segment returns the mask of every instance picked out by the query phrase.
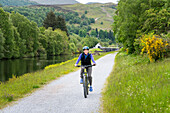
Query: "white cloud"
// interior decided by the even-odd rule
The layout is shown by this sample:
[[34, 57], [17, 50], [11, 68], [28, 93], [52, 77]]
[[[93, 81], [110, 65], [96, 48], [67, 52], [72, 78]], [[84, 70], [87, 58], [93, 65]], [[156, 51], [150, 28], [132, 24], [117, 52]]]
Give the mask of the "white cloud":
[[83, 3], [94, 2], [107, 3], [109, 2], [118, 3], [117, 1], [119, 0], [77, 0], [78, 2]]

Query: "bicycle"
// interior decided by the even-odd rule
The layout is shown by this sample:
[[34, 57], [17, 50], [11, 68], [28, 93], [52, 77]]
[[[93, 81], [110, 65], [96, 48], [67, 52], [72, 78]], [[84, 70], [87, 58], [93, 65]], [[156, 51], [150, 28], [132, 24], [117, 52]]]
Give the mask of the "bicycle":
[[[83, 86], [84, 94], [84, 98], [87, 98], [87, 95], [89, 95], [89, 82], [87, 70], [85, 72], [84, 70], [83, 77]], [[81, 67], [85, 68], [94, 66], [96, 65], [88, 65], [82, 66], [78, 65], [77, 67]]]

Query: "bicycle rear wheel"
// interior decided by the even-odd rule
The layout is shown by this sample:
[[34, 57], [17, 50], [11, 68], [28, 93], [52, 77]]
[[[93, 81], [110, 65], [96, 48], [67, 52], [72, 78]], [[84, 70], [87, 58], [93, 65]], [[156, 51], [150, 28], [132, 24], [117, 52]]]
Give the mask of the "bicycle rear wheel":
[[84, 97], [87, 98], [87, 90], [86, 81], [86, 77], [84, 75], [83, 80], [83, 85], [84, 93]]

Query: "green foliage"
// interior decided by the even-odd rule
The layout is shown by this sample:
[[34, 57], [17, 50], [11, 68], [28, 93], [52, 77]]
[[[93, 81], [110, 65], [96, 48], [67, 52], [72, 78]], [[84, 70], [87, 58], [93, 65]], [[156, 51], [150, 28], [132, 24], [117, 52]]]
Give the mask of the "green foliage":
[[56, 26], [58, 29], [62, 29], [61, 30], [66, 32], [67, 36], [69, 36], [68, 31], [67, 29], [65, 20], [63, 16], [57, 16], [57, 22]]
[[54, 55], [67, 54], [69, 53], [68, 38], [65, 32], [61, 31], [60, 29], [56, 29], [54, 32], [52, 29], [53, 28], [47, 28], [49, 29], [45, 30], [44, 35], [42, 35], [43, 40], [42, 38], [41, 42], [43, 46], [47, 51], [47, 54], [50, 55]]
[[[0, 26], [0, 59], [5, 58], [11, 58], [28, 57], [41, 56], [46, 54], [49, 55], [53, 55], [68, 54], [75, 51], [70, 51], [69, 44], [69, 40], [67, 34], [59, 29], [52, 30], [52, 28], [47, 29], [47, 30], [43, 27], [38, 28], [37, 24], [34, 22], [29, 21], [26, 17], [18, 13], [13, 12], [10, 14], [6, 12], [5, 13], [3, 9], [0, 9], [0, 19], [1, 17]], [[60, 25], [64, 26], [64, 21], [61, 19], [62, 24], [60, 24]]]
[[[74, 34], [70, 36], [70, 40], [69, 40], [69, 43], [74, 43], [72, 44], [73, 45], [73, 47], [70, 47], [70, 48], [73, 48], [74, 52], [82, 52], [82, 48], [83, 48], [81, 41], [83, 39], [79, 36], [75, 34]], [[75, 45], [75, 47], [74, 46]], [[77, 49], [75, 50], [75, 49]], [[74, 45], [73, 44], [74, 44]]]
[[86, 37], [82, 39], [82, 44], [83, 46], [87, 46], [91, 48], [94, 47], [98, 42], [99, 44], [99, 40], [95, 37], [91, 37], [87, 36]]
[[40, 4], [49, 5], [63, 4], [73, 4], [80, 3], [78, 1], [74, 0], [31, 0], [29, 1], [34, 1]]
[[97, 35], [96, 30], [91, 30], [91, 31], [90, 35], [94, 37], [98, 36]]
[[4, 56], [4, 49], [5, 37], [4, 39], [3, 34], [0, 28], [0, 58], [1, 60]]
[[89, 12], [86, 10], [85, 13], [86, 14]]
[[86, 37], [87, 33], [87, 30], [85, 29], [81, 29], [79, 32], [79, 36], [82, 37]]
[[1, 4], [4, 6], [18, 6], [31, 5], [35, 5], [38, 3], [34, 2], [33, 2], [29, 0], [1, 0], [0, 3]]
[[4, 50], [4, 54], [5, 58], [12, 58], [14, 50], [14, 45], [15, 47], [14, 42], [15, 44], [14, 39], [14, 31], [12, 26], [13, 26], [11, 21], [9, 13], [6, 13], [1, 7], [0, 10], [0, 19], [1, 17], [0, 26], [1, 31], [2, 29], [3, 36], [5, 39]]
[[81, 17], [83, 19], [87, 18], [86, 17], [84, 13]]
[[57, 23], [58, 24], [56, 16], [53, 11], [50, 11], [47, 15], [47, 16], [44, 21], [43, 24], [43, 25], [46, 29], [50, 27], [52, 27], [54, 31], [57, 27]]
[[[23, 49], [19, 51], [22, 51], [21, 54], [26, 54], [26, 56], [33, 57], [33, 56], [37, 56], [36, 53], [37, 55], [37, 50], [39, 46], [38, 42], [39, 32], [39, 28], [38, 28], [36, 23], [34, 22], [30, 22], [27, 18], [22, 15], [21, 15], [18, 13], [16, 13], [12, 12], [11, 14], [11, 18], [14, 26], [16, 27], [19, 34], [21, 38], [22, 39], [18, 39], [16, 40], [21, 41], [22, 44], [18, 47], [21, 49], [21, 48]], [[26, 45], [26, 47], [21, 47], [21, 45]]]
[[139, 113], [146, 112], [150, 113], [154, 112], [163, 113], [167, 113], [170, 111], [169, 108], [169, 95], [170, 91], [169, 87], [169, 83], [170, 69], [169, 71], [170, 63], [170, 58], [162, 60], [164, 61], [153, 63], [148, 63], [148, 60], [149, 61], [147, 57], [143, 57], [139, 55], [128, 55], [124, 52], [120, 52], [116, 57], [116, 63], [113, 70], [108, 79], [106, 88], [103, 93], [103, 105], [104, 107], [103, 112], [108, 113], [122, 113], [127, 112], [134, 113], [141, 112]]
[[[56, 27], [57, 28], [63, 29], [62, 30], [67, 32], [67, 35], [72, 33], [79, 34], [79, 32], [82, 28], [83, 30], [86, 29], [88, 33], [91, 29], [90, 25], [93, 23], [95, 23], [95, 19], [93, 18], [88, 18], [84, 15], [83, 19], [81, 18], [77, 12], [60, 12], [56, 10], [56, 9], [52, 7], [38, 6], [26, 6], [22, 7], [4, 7], [4, 10], [10, 12], [15, 11], [13, 12], [17, 12], [23, 15], [29, 19], [31, 21], [33, 21], [37, 23], [39, 27], [42, 26], [43, 26], [47, 29], [49, 27], [53, 27], [53, 31]], [[67, 26], [65, 25], [66, 23], [67, 25]], [[75, 23], [76, 25], [76, 26], [74, 25]], [[58, 19], [58, 23], [57, 21]], [[68, 28], [68, 32], [67, 30]]]
[[77, 52], [77, 48], [75, 44], [73, 43], [69, 43], [70, 48], [73, 53], [76, 53]]
[[114, 16], [113, 30], [117, 39], [118, 42], [123, 43], [124, 47], [129, 49], [129, 53], [133, 53], [135, 51], [134, 40], [145, 34], [152, 32], [156, 33], [158, 35], [162, 34], [167, 34], [169, 28], [169, 24], [170, 18], [167, 18], [170, 16], [169, 9], [169, 5], [168, 0], [124, 0], [120, 0], [117, 9], [117, 14], [118, 15]]

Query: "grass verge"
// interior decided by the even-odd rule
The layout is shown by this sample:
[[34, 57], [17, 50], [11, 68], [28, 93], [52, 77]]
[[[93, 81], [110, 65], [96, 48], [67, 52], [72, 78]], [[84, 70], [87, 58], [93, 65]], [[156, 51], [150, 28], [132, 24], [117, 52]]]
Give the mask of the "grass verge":
[[116, 62], [113, 71], [107, 80], [106, 88], [105, 89], [102, 94], [103, 95], [102, 99], [103, 99], [102, 109], [104, 113], [152, 113], [150, 112], [159, 113], [166, 113], [170, 112], [170, 101], [169, 103], [170, 97], [170, 89], [169, 85], [170, 81], [169, 82], [170, 76], [170, 58], [164, 59], [160, 61], [153, 63], [148, 63], [148, 58], [146, 57], [131, 55], [126, 55], [126, 53], [120, 52], [116, 57]]
[[[4, 107], [12, 101], [16, 101], [18, 99], [23, 97], [27, 94], [32, 92], [36, 90], [35, 89], [42, 87], [43, 85], [48, 83], [53, 80], [54, 80], [63, 75], [77, 70], [79, 69], [76, 67], [74, 67], [74, 65], [77, 59], [71, 59], [73, 60], [66, 61], [66, 62], [55, 65], [52, 65], [43, 70], [38, 71], [33, 73], [28, 73], [23, 75], [19, 77], [15, 77], [15, 76], [8, 81], [4, 83], [0, 83], [0, 109]], [[108, 54], [113, 53], [114, 52], [110, 52], [106, 53], [101, 53], [101, 55], [95, 56], [94, 57], [95, 61], [96, 60]]]

